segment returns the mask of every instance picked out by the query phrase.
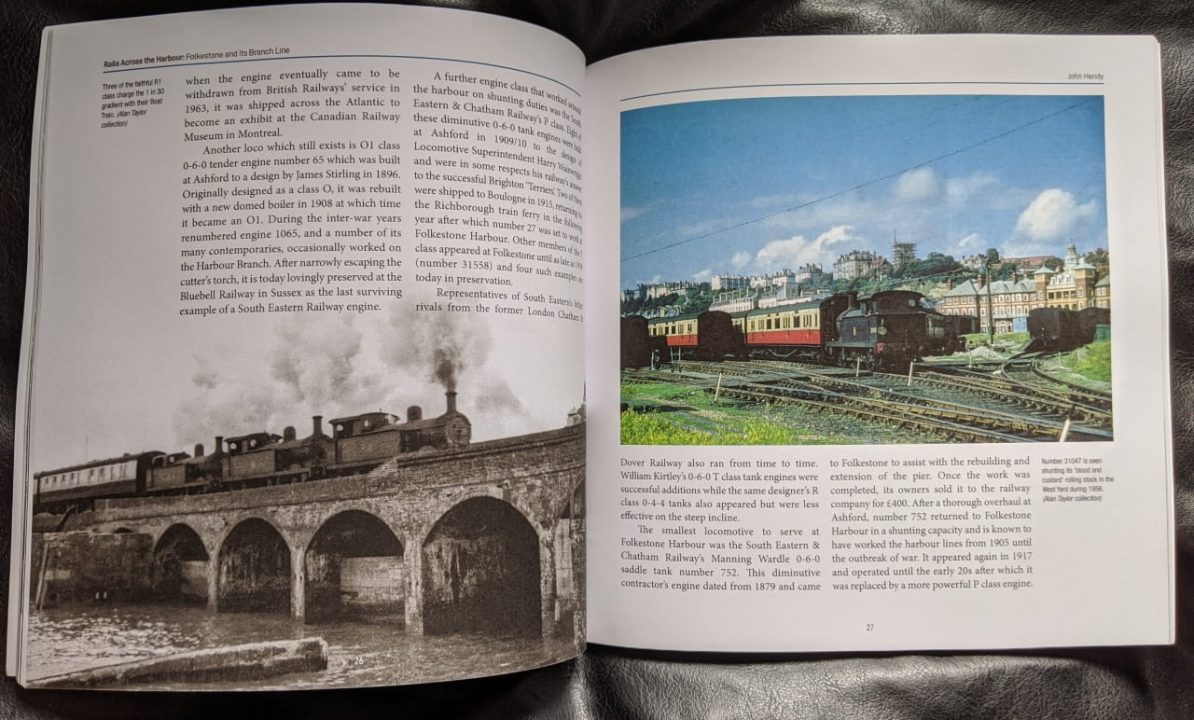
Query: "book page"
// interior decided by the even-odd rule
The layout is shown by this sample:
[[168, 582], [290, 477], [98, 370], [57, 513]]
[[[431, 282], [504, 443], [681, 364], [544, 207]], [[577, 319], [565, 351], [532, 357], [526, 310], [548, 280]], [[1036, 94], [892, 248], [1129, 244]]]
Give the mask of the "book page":
[[35, 149], [28, 301], [18, 417], [9, 670], [28, 686], [196, 689], [308, 688], [403, 684], [512, 672], [574, 657], [584, 645], [584, 414], [579, 141], [583, 56], [569, 41], [521, 22], [459, 11], [336, 4], [224, 11], [49, 28], [44, 37]]
[[975, 37], [774, 38], [704, 43], [639, 52], [591, 66], [587, 111], [589, 192], [588, 379], [591, 442], [590, 640], [614, 645], [692, 651], [837, 651], [1008, 648], [1169, 643], [1174, 639], [1173, 537], [1158, 49], [1153, 38]]

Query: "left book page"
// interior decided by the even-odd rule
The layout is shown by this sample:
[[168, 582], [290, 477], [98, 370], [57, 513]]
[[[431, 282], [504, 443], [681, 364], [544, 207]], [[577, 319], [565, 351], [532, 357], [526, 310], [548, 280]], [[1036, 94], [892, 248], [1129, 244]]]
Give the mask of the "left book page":
[[521, 22], [452, 10], [343, 5], [245, 9], [54, 27], [44, 31], [34, 136], [28, 287], [17, 417], [8, 671], [28, 686], [181, 689], [306, 688], [401, 684], [505, 673], [572, 658], [584, 647], [584, 414], [579, 140], [584, 57], [568, 40]]

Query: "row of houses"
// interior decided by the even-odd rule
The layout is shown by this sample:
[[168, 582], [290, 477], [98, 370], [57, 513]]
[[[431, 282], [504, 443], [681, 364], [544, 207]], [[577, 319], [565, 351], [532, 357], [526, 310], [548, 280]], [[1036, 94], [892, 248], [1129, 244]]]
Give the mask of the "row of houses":
[[[1110, 308], [1111, 299], [1109, 274], [1084, 261], [1079, 255], [1075, 243], [1066, 247], [1063, 267], [1055, 272], [1045, 265], [1051, 256], [1006, 259], [992, 264], [983, 255], [968, 259], [963, 263], [977, 273], [976, 278], [951, 285], [943, 285], [939, 291], [923, 290], [943, 314], [978, 316], [982, 332], [987, 332], [993, 319], [995, 333], [1026, 332], [1028, 315], [1035, 308], [1049, 307], [1079, 310], [1092, 307]], [[714, 275], [710, 281], [711, 289], [720, 293], [709, 309], [733, 313], [805, 301], [834, 278], [860, 277], [893, 267], [886, 259], [868, 251], [851, 251], [839, 257], [833, 274], [824, 273], [818, 265], [808, 264], [795, 271], [787, 269], [768, 275]], [[641, 285], [623, 293], [623, 300], [659, 298], [674, 294], [683, 298], [700, 287], [694, 282], [668, 282]], [[1009, 262], [1017, 268], [1016, 278], [1009, 280], [988, 281], [988, 275]], [[903, 263], [915, 258], [914, 244], [902, 243], [898, 255]], [[679, 311], [678, 307], [658, 307], [651, 314], [666, 315]]]
[[1099, 270], [1081, 259], [1074, 244], [1069, 244], [1063, 268], [1055, 272], [1041, 264], [1027, 277], [1010, 280], [997, 280], [988, 282], [984, 275], [957, 284], [936, 301], [937, 309], [944, 314], [978, 316], [982, 331], [987, 332], [993, 320], [994, 333], [1027, 332], [1027, 318], [1031, 310], [1045, 307], [1078, 310], [1094, 307], [1109, 309], [1111, 305], [1110, 273], [1100, 275]]

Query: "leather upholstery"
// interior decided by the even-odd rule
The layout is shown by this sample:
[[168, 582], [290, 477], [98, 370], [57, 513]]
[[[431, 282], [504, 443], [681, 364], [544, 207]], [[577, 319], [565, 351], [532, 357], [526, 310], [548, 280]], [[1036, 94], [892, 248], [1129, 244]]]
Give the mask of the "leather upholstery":
[[[690, 717], [969, 718], [1181, 718], [1194, 716], [1194, 635], [1188, 627], [1194, 553], [1194, 429], [1190, 408], [1194, 385], [1194, 339], [1189, 318], [1194, 310], [1194, 2], [1187, 0], [1098, 4], [1065, 0], [916, 0], [808, 1], [628, 0], [600, 2], [541, 0], [462, 0], [448, 4], [508, 15], [552, 28], [577, 41], [592, 61], [629, 50], [668, 43], [750, 35], [872, 33], [1148, 33], [1158, 35], [1163, 49], [1167, 193], [1173, 313], [1173, 399], [1176, 460], [1179, 644], [1171, 647], [1025, 652], [847, 656], [805, 655], [756, 657], [665, 655], [595, 648], [577, 662], [504, 677], [414, 687], [352, 691], [230, 695], [81, 693], [21, 690], [9, 679], [0, 682], [0, 717], [57, 718], [272, 716], [363, 718], [401, 716], [686, 718]], [[30, 131], [40, 32], [43, 25], [161, 12], [161, 5], [145, 0], [35, 0], [0, 4], [0, 202], [0, 478], [11, 477], [14, 404], [24, 287]], [[0, 493], [0, 539], [9, 537], [8, 490]], [[228, 3], [184, 1], [169, 9], [207, 9]], [[0, 578], [7, 578], [7, 553], [0, 553]]]

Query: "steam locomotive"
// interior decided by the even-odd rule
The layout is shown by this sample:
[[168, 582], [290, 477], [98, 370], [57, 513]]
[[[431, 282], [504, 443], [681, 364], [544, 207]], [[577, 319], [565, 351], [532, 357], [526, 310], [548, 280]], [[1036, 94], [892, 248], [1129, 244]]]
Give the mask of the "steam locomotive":
[[[855, 292], [841, 293], [800, 303], [729, 314], [717, 311], [647, 320], [648, 340], [628, 344], [623, 338], [623, 367], [642, 367], [641, 348], [655, 338], [664, 338], [669, 354], [715, 360], [731, 357], [761, 357], [845, 364], [861, 361], [867, 367], [895, 369], [926, 355], [948, 354], [961, 348], [956, 323], [936, 310], [919, 292], [892, 289], [861, 297]], [[635, 321], [625, 317], [623, 335], [634, 334]]]
[[34, 474], [34, 512], [64, 512], [73, 507], [76, 511], [91, 509], [96, 499], [100, 499], [211, 492], [295, 482], [367, 472], [392, 457], [412, 452], [453, 450], [467, 446], [471, 438], [471, 422], [456, 409], [456, 391], [448, 391], [446, 412], [437, 417], [424, 419], [420, 406], [409, 406], [405, 423], [392, 413], [374, 412], [333, 419], [331, 436], [324, 432], [322, 416], [314, 416], [311, 435], [298, 439], [295, 427], [287, 426], [281, 436], [262, 431], [228, 438], [216, 436], [214, 451], [206, 454], [203, 444], [195, 445], [193, 454], [146, 451]]

